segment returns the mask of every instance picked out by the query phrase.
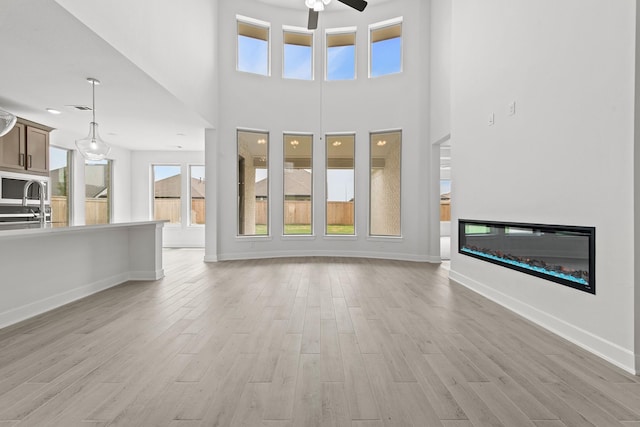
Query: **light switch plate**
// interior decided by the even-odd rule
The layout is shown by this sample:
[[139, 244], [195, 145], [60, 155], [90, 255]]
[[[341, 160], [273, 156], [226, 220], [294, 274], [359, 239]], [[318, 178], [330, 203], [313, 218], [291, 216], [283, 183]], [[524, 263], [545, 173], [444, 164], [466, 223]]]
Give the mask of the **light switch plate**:
[[509, 103], [508, 108], [508, 113], [511, 117], [512, 116], [516, 114], [516, 104], [514, 100], [513, 102]]
[[491, 113], [488, 118], [488, 124], [489, 126], [493, 126], [495, 123], [495, 114], [493, 113]]

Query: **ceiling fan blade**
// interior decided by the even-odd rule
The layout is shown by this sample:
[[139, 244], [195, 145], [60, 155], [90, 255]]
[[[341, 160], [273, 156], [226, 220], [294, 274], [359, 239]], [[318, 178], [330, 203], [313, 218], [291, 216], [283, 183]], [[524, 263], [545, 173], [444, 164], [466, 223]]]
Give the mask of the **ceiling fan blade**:
[[368, 3], [364, 0], [337, 0], [340, 2], [357, 10], [361, 12], [365, 9]]
[[308, 23], [308, 28], [309, 30], [313, 30], [317, 29], [319, 12], [314, 10], [313, 8], [309, 8]]

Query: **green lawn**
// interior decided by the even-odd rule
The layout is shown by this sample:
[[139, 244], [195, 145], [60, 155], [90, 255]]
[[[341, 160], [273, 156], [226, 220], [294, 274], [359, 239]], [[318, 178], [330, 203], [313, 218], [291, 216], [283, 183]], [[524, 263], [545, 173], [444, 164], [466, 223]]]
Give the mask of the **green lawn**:
[[[307, 235], [311, 234], [311, 225], [307, 224], [289, 224], [285, 226], [284, 234], [289, 235]], [[327, 235], [354, 235], [354, 225], [329, 225], [327, 231]], [[255, 235], [267, 235], [267, 225], [263, 225], [257, 224]]]
[[465, 233], [468, 234], [489, 234], [491, 231], [489, 227], [481, 225], [469, 224], [465, 224]]
[[354, 225], [328, 225], [327, 228], [327, 234], [330, 235], [353, 235], [354, 233]]

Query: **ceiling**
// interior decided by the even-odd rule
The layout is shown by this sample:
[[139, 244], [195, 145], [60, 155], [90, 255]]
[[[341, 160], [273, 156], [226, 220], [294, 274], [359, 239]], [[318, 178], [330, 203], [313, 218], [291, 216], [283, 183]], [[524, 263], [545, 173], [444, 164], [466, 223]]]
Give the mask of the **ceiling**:
[[[91, 111], [80, 111], [68, 105], [91, 105], [91, 85], [86, 82], [87, 77], [98, 78], [102, 84], [96, 87], [96, 116], [102, 138], [113, 145], [133, 150], [204, 150], [204, 128], [209, 127], [206, 122], [116, 50], [52, 0], [1, 0], [0, 5], [0, 38], [3, 42], [3, 65], [0, 69], [0, 107], [19, 116], [57, 129], [51, 139], [65, 145], [88, 134]], [[53, 115], [47, 112], [47, 107], [59, 110], [63, 114]]]

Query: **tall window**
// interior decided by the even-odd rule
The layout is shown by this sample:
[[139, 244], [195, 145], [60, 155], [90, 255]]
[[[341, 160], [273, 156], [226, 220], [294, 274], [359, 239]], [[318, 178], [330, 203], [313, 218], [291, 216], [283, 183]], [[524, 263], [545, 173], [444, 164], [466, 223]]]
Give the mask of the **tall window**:
[[288, 79], [313, 80], [313, 33], [302, 29], [285, 29], [283, 37], [284, 43], [284, 54], [283, 77]]
[[205, 210], [205, 167], [192, 165], [189, 172], [190, 178], [190, 208], [191, 212], [190, 217], [190, 225], [200, 225], [205, 224], [205, 217], [206, 219]]
[[153, 165], [152, 168], [154, 198], [153, 211], [153, 216], [154, 220], [166, 220], [170, 224], [181, 224], [181, 196], [182, 192], [181, 173], [181, 169], [180, 165]]
[[270, 27], [269, 23], [264, 22], [242, 17], [237, 17], [237, 69], [241, 71], [263, 75], [269, 75], [269, 37]]
[[70, 225], [71, 207], [71, 188], [70, 184], [71, 180], [72, 151], [52, 146], [50, 146], [50, 166], [51, 198], [52, 222], [54, 227], [63, 227]]
[[379, 133], [371, 133], [370, 138], [370, 236], [401, 236], [401, 131]]
[[284, 235], [312, 235], [312, 188], [313, 184], [312, 167], [312, 153], [313, 137], [309, 135], [303, 135], [285, 134], [283, 139], [284, 163]]
[[375, 77], [390, 74], [402, 72], [402, 18], [391, 20], [369, 26], [370, 36], [370, 76]]
[[268, 156], [269, 136], [267, 132], [246, 131], [238, 130], [237, 134], [238, 166], [237, 170], [238, 186], [237, 201], [238, 223], [238, 236], [269, 235], [269, 167]]
[[354, 189], [355, 191], [354, 180], [355, 134], [345, 135], [326, 135], [326, 142], [326, 199], [326, 235], [355, 235]]
[[112, 200], [112, 160], [90, 161], [85, 161], [85, 222], [87, 225], [98, 224], [107, 224], [111, 222]]
[[326, 53], [326, 80], [352, 80], [356, 78], [355, 59], [355, 41], [356, 37], [355, 28], [349, 28], [351, 29], [327, 30], [326, 41], [327, 50]]

